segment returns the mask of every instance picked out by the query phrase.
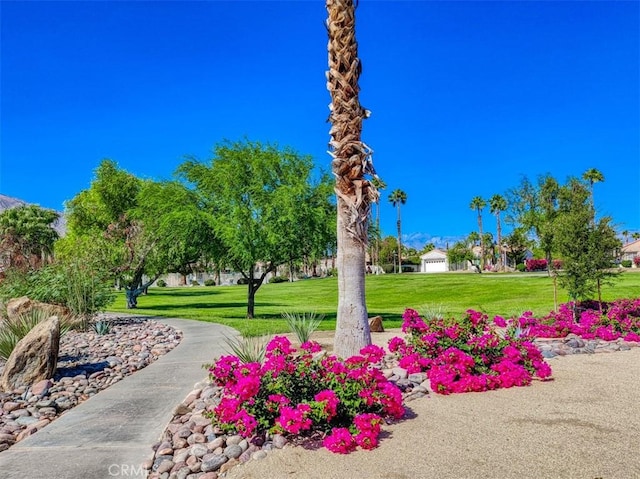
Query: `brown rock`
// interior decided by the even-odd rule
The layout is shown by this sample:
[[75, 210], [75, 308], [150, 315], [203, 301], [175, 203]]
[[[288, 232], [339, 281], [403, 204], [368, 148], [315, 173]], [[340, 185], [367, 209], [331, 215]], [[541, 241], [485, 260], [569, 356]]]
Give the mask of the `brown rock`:
[[21, 387], [28, 387], [37, 382], [52, 377], [56, 369], [59, 349], [60, 331], [60, 322], [57, 316], [53, 316], [34, 327], [16, 346], [6, 362], [0, 381], [0, 390], [11, 391]]
[[373, 332], [384, 332], [384, 329], [381, 316], [376, 316], [372, 318], [370, 318], [370, 331]]
[[45, 379], [38, 382], [32, 386], [31, 391], [33, 395], [38, 396], [44, 396], [49, 390], [54, 383], [49, 379]]
[[65, 318], [72, 315], [68, 309], [58, 305], [54, 305], [32, 300], [26, 296], [23, 297], [11, 299], [8, 302], [6, 307], [7, 311], [7, 318], [10, 320], [15, 320], [22, 314], [24, 314], [36, 309], [44, 311], [52, 316], [57, 316], [60, 318]]

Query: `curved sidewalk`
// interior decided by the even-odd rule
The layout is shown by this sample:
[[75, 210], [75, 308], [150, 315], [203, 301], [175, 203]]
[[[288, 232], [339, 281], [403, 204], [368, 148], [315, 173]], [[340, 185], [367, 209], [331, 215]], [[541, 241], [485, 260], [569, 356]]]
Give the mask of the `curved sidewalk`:
[[147, 367], [115, 384], [74, 408], [41, 430], [0, 454], [0, 478], [5, 479], [22, 479], [28, 477], [41, 477], [49, 479], [141, 479], [148, 476], [141, 463], [152, 457], [151, 445], [157, 441], [173, 416], [172, 411], [188, 394], [195, 384], [206, 377], [206, 372], [201, 366], [223, 353], [225, 335], [230, 336], [237, 334], [235, 330], [218, 324], [178, 319], [153, 318], [183, 332], [183, 339], [176, 348]]

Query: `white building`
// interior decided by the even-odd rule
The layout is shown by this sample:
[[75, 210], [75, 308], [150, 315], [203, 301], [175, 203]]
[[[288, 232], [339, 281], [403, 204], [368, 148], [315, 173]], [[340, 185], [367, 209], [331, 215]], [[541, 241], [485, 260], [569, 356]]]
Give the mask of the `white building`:
[[449, 271], [449, 264], [446, 252], [438, 249], [435, 249], [420, 256], [420, 272], [427, 273], [445, 272]]

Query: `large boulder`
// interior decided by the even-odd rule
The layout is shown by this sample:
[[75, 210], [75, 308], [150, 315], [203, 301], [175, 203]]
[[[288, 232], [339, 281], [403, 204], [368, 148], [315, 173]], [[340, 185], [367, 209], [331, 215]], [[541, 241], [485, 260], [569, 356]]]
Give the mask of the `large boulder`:
[[20, 315], [28, 313], [35, 309], [43, 311], [52, 316], [57, 316], [60, 318], [66, 318], [71, 315], [70, 311], [66, 308], [62, 306], [39, 302], [31, 299], [25, 296], [18, 298], [10, 299], [6, 306], [8, 320], [16, 320]]
[[0, 379], [0, 390], [8, 392], [23, 387], [28, 387], [37, 382], [52, 377], [56, 369], [59, 349], [60, 333], [60, 322], [57, 316], [52, 316], [34, 327], [23, 339], [18, 342], [6, 363]]

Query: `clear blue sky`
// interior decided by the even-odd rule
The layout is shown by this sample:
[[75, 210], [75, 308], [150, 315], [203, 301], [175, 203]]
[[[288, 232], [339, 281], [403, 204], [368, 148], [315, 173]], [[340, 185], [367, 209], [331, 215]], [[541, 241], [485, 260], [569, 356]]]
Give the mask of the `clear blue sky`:
[[[374, 164], [389, 188], [383, 193], [382, 226], [385, 234], [395, 234], [395, 214], [387, 195], [398, 187], [409, 195], [403, 210], [403, 233], [410, 244], [463, 236], [476, 229], [476, 216], [469, 206], [472, 196], [490, 197], [517, 185], [524, 174], [533, 179], [548, 172], [561, 181], [596, 167], [607, 179], [596, 186], [595, 197], [600, 213], [611, 215], [622, 230], [640, 231], [640, 3], [635, 1], [508, 1], [498, 2], [361, 0], [357, 13], [357, 35], [363, 67], [360, 102], [374, 113], [364, 124], [363, 140], [375, 150]], [[224, 139], [250, 139], [286, 145], [313, 156], [317, 164], [329, 169], [327, 116], [330, 98], [324, 84], [327, 63], [324, 1], [306, 1], [111, 2], [1, 1], [1, 128], [0, 193], [55, 209], [87, 187], [100, 160], [109, 157], [139, 177], [169, 178], [187, 154], [207, 159], [214, 144]], [[495, 222], [485, 210], [485, 229], [495, 232]]]

